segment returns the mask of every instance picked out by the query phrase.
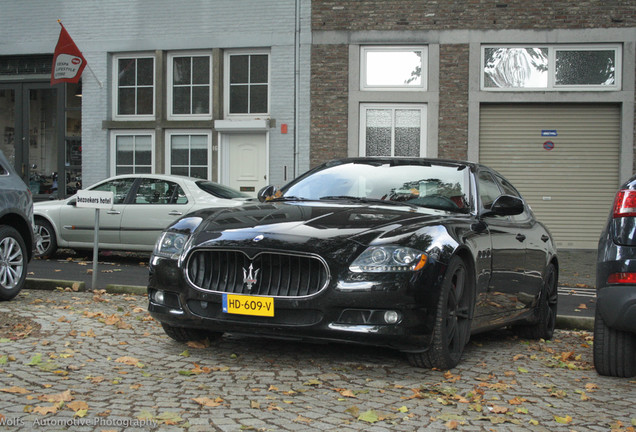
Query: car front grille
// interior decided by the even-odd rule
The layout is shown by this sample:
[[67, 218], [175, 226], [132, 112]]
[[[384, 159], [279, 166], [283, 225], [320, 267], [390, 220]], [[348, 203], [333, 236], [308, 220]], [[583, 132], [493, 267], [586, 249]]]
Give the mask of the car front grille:
[[219, 250], [200, 250], [194, 252], [187, 261], [186, 272], [188, 280], [197, 288], [207, 291], [253, 295], [261, 295], [277, 297], [302, 297], [314, 295], [328, 285], [329, 273], [326, 263], [317, 256], [268, 252], [261, 252], [251, 259], [241, 251]]

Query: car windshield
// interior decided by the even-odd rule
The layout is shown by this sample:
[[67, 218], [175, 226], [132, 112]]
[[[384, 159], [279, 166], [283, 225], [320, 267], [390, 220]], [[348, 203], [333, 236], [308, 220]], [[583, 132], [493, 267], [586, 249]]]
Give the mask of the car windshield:
[[208, 193], [217, 197], [226, 199], [241, 198], [248, 198], [249, 195], [228, 187], [220, 184], [207, 181], [198, 181], [196, 183], [199, 188]]
[[326, 167], [302, 177], [284, 188], [279, 199], [322, 200], [349, 200], [361, 202], [371, 202], [398, 203], [458, 212], [469, 212], [467, 169], [462, 165], [443, 165], [420, 163], [373, 161], [365, 162], [356, 161]]

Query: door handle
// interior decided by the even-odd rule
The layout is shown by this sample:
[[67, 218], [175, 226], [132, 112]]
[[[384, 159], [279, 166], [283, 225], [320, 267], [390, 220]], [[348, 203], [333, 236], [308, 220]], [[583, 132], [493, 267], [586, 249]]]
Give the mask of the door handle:
[[526, 237], [526, 236], [522, 234], [518, 234], [517, 233], [516, 238], [519, 242], [521, 242], [525, 241]]
[[179, 216], [183, 214], [182, 212], [175, 210], [169, 212], [169, 215], [174, 216]]
[[117, 210], [109, 210], [108, 209], [107, 214], [116, 215], [121, 214], [121, 212]]
[[549, 236], [545, 234], [544, 233], [541, 237], [541, 239], [543, 242], [547, 242], [549, 240]]

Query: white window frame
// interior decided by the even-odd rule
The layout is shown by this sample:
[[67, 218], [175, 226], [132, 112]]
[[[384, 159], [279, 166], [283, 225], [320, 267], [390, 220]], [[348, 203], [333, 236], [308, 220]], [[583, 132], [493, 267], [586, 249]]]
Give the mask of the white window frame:
[[[212, 101], [213, 83], [212, 81], [213, 77], [212, 70], [213, 72], [212, 51], [185, 51], [183, 52], [172, 52], [167, 54], [167, 108], [169, 120], [212, 120], [212, 115], [213, 105]], [[174, 57], [208, 57], [209, 61], [209, 91], [208, 95], [209, 107], [210, 112], [206, 114], [175, 114], [174, 111], [173, 99], [174, 77]], [[191, 83], [188, 87], [192, 88], [198, 85]]]
[[207, 176], [206, 180], [212, 180], [212, 130], [190, 129], [173, 129], [171, 130], [166, 130], [165, 135], [165, 173], [171, 174], [171, 152], [172, 136], [177, 135], [186, 135], [190, 136], [194, 135], [205, 136], [207, 137], [207, 150], [208, 154], [207, 169]]
[[[489, 44], [481, 46], [480, 77], [480, 87], [482, 91], [495, 92], [521, 92], [554, 91], [619, 91], [622, 87], [622, 46], [618, 44], [569, 45], [535, 44], [530, 43], [528, 44], [517, 44], [513, 45], [499, 44], [495, 45]], [[508, 87], [504, 88], [496, 87], [485, 87], [485, 50], [493, 48], [543, 48], [548, 49], [548, 80], [547, 87]], [[614, 50], [615, 56], [614, 85], [556, 85], [556, 51], [607, 51]]]
[[[224, 52], [224, 78], [223, 82], [224, 106], [224, 116], [227, 118], [240, 118], [244, 119], [249, 118], [261, 118], [264, 116], [269, 116], [271, 109], [271, 83], [272, 79], [271, 56], [271, 50], [267, 49], [252, 49], [248, 50], [229, 50]], [[233, 55], [268, 55], [268, 70], [267, 93], [267, 113], [230, 113], [230, 57]]]
[[151, 169], [150, 173], [154, 174], [156, 170], [155, 157], [156, 150], [155, 145], [156, 142], [155, 137], [155, 131], [150, 129], [131, 129], [129, 130], [111, 130], [110, 137], [110, 170], [111, 176], [116, 175], [117, 169], [117, 138], [121, 136], [132, 136], [136, 137], [143, 136], [150, 136], [151, 144]]
[[[421, 118], [420, 139], [420, 149], [419, 156], [403, 156], [406, 157], [427, 157], [427, 104], [418, 104], [396, 103], [389, 104], [363, 103], [360, 106], [360, 131], [359, 152], [360, 156], [366, 156], [366, 112], [370, 109], [390, 109], [394, 111], [398, 109], [419, 109]], [[395, 141], [394, 126], [392, 129], [391, 157], [394, 157], [395, 149]], [[396, 116], [392, 116], [393, 120]]]
[[[360, 90], [365, 91], [427, 91], [428, 75], [428, 47], [424, 45], [419, 45], [415, 46], [365, 46], [361, 47], [360, 58]], [[418, 85], [371, 85], [367, 84], [367, 54], [373, 52], [406, 52], [421, 51], [421, 83]]]
[[[155, 55], [146, 53], [128, 53], [126, 54], [115, 54], [112, 58], [112, 114], [114, 120], [132, 121], [149, 120], [154, 120], [156, 115], [155, 108], [156, 103], [157, 71], [157, 64]], [[118, 71], [119, 60], [124, 59], [145, 59], [152, 59], [153, 65], [152, 105], [152, 114], [136, 115], [138, 114], [126, 115], [118, 114], [118, 106], [119, 102], [118, 97], [119, 84]]]

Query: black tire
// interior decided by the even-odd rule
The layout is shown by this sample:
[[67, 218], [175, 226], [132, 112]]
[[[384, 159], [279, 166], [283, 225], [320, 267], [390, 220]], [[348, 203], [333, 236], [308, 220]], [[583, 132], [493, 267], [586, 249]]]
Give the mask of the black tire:
[[35, 221], [35, 226], [36, 232], [41, 235], [42, 250], [41, 254], [36, 251], [36, 256], [43, 258], [48, 258], [54, 255], [57, 249], [57, 243], [56, 234], [51, 224], [46, 220], [38, 217]]
[[516, 326], [514, 330], [516, 334], [525, 339], [539, 339], [550, 340], [553, 336], [556, 323], [558, 300], [558, 277], [556, 267], [550, 262], [546, 270], [543, 288], [536, 308], [537, 320], [534, 324]]
[[442, 370], [451, 369], [459, 363], [465, 347], [469, 340], [474, 306], [474, 284], [467, 265], [461, 257], [454, 256], [448, 265], [441, 289], [441, 293], [438, 302], [431, 346], [424, 352], [407, 354], [410, 364], [417, 367], [434, 368]]
[[28, 257], [27, 251], [24, 240], [17, 230], [10, 226], [2, 225], [0, 228], [0, 301], [9, 300], [17, 296], [24, 286], [26, 280]]
[[636, 336], [632, 333], [619, 330], [608, 327], [604, 321], [597, 306], [595, 316], [593, 354], [595, 369], [601, 375], [626, 378], [636, 376]]
[[164, 323], [161, 323], [163, 330], [169, 337], [178, 342], [199, 341], [207, 338], [210, 341], [218, 339], [222, 336], [223, 333], [217, 332], [211, 332], [199, 329], [172, 326]]

